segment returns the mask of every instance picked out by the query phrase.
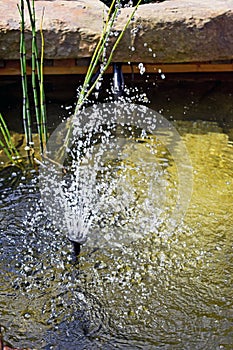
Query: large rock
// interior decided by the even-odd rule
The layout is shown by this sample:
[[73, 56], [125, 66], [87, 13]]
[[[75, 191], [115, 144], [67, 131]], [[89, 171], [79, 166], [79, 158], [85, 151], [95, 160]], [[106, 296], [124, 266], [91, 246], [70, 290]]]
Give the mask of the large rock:
[[[161, 3], [156, 3], [140, 6], [131, 25], [130, 29], [126, 32], [121, 43], [114, 56], [114, 60], [121, 61], [163, 63], [179, 62], [232, 60], [233, 56], [233, 0], [169, 0]], [[48, 1], [35, 1], [38, 29], [43, 7], [45, 10], [43, 24], [43, 30], [45, 41], [45, 59], [83, 58], [91, 56], [98, 40], [103, 26], [103, 20], [104, 4], [97, 0], [62, 0]], [[0, 0], [1, 11], [0, 24], [0, 59], [10, 60], [19, 58], [20, 19], [16, 0]], [[132, 9], [123, 9], [118, 21], [116, 29], [121, 31]], [[30, 35], [28, 31], [26, 37], [27, 46], [30, 47]]]
[[[231, 60], [233, 57], [233, 0], [170, 0], [162, 3], [143, 5], [139, 7], [135, 17], [135, 21], [132, 25], [137, 33], [135, 37], [128, 34], [128, 38], [123, 40], [115, 58], [120, 61], [125, 60], [127, 48], [131, 61], [177, 63], [175, 62], [212, 61]], [[120, 29], [125, 20], [122, 15], [119, 21], [118, 28]], [[130, 40], [131, 36], [131, 53], [127, 46]], [[129, 10], [125, 8], [124, 13], [129, 14]]]
[[[48, 1], [35, 1], [35, 5], [37, 21], [37, 29], [39, 30], [43, 11], [44, 11], [43, 24], [43, 33], [45, 41], [45, 58], [50, 59], [59, 59], [85, 57], [90, 57], [99, 39], [103, 26], [103, 11], [108, 8], [98, 0], [84, 0], [72, 1], [62, 0]], [[9, 0], [0, 0], [1, 15], [0, 16], [0, 59], [19, 59], [20, 24], [20, 18], [17, 4], [21, 1]], [[30, 24], [26, 2], [24, 1], [25, 5], [26, 25], [27, 30], [25, 35], [27, 47], [30, 48], [31, 43]]]

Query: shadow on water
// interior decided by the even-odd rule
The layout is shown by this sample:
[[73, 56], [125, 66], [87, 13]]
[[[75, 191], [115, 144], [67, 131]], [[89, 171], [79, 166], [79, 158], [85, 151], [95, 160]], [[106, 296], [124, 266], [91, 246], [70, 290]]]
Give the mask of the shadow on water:
[[[37, 173], [33, 172], [22, 173], [16, 168], [4, 169], [0, 176], [0, 299], [0, 322], [5, 343], [15, 347], [41, 349], [191, 349], [231, 349], [233, 345], [232, 323], [233, 319], [233, 291], [232, 284], [233, 262], [232, 256], [233, 198], [233, 151], [231, 139], [232, 107], [224, 86], [220, 100], [229, 101], [223, 107], [223, 114], [229, 112], [227, 123], [210, 120], [214, 105], [222, 105], [212, 91], [209, 95], [198, 101], [194, 98], [200, 90], [191, 84], [190, 92], [184, 98], [183, 89], [171, 90], [169, 85], [163, 85], [161, 95], [152, 95], [154, 104], [161, 104], [156, 110], [163, 109], [164, 114], [173, 115], [174, 123], [188, 150], [192, 162], [194, 178], [192, 197], [184, 222], [171, 231], [163, 224], [130, 243], [123, 246], [106, 245], [97, 249], [84, 243], [78, 262], [74, 260], [72, 244], [64, 233], [50, 220], [41, 203]], [[166, 170], [168, 185], [168, 194], [173, 191], [175, 171], [168, 154], [160, 152], [158, 156], [167, 164]], [[134, 151], [134, 161], [144, 156], [145, 143], [138, 143]], [[175, 97], [169, 100], [173, 90]], [[211, 103], [204, 104], [206, 98]], [[209, 109], [209, 118], [205, 118]]]

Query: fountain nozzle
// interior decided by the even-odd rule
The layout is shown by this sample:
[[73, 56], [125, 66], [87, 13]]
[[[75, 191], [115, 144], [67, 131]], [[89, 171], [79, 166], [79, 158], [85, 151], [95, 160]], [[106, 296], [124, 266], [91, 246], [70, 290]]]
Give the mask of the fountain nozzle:
[[124, 79], [122, 71], [122, 64], [120, 63], [113, 63], [113, 92], [114, 94], [116, 99], [117, 99], [122, 96], [123, 96], [124, 90]]
[[72, 243], [74, 250], [75, 256], [79, 256], [81, 249], [81, 244], [75, 241], [71, 240], [69, 241]]

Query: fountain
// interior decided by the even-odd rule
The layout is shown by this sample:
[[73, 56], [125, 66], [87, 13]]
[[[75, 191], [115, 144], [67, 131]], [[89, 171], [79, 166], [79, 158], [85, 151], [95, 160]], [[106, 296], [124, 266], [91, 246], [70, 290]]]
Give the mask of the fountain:
[[[10, 169], [12, 175], [2, 175], [0, 200], [1, 218], [0, 241], [0, 259], [1, 291], [0, 324], [4, 343], [18, 348], [55, 349], [163, 349], [230, 349], [232, 345], [232, 287], [229, 282], [232, 278], [232, 196], [233, 190], [232, 175], [233, 155], [230, 134], [226, 133], [219, 122], [197, 121], [213, 104], [213, 99], [204, 107], [192, 91], [188, 97], [180, 84], [172, 89], [172, 95], [146, 84], [144, 90], [150, 86], [149, 94], [154, 98], [149, 105], [145, 105], [145, 94], [128, 90], [127, 85], [122, 95], [124, 83], [119, 64], [114, 64], [114, 82], [107, 100], [79, 110], [75, 115], [63, 121], [50, 136], [38, 174], [34, 171], [23, 173]], [[192, 121], [184, 120], [174, 121], [151, 108], [157, 96], [163, 103], [161, 109], [178, 119], [182, 109]], [[71, 246], [79, 257], [78, 264], [74, 264]], [[191, 118], [190, 110], [196, 100], [195, 118]], [[144, 74], [145, 67], [140, 63], [140, 72]], [[232, 85], [229, 89], [229, 97], [232, 92]]]
[[[223, 132], [220, 123], [203, 121], [179, 121], [172, 123], [155, 111], [143, 105], [139, 95], [137, 105], [128, 99], [126, 82], [125, 98], [85, 108], [78, 116], [63, 122], [51, 135], [43, 163], [45, 167], [40, 169], [40, 181], [35, 173], [18, 174], [13, 170], [12, 175], [1, 189], [0, 271], [1, 275], [1, 328], [5, 344], [20, 348], [69, 348], [73, 350], [89, 348], [121, 349], [130, 348], [200, 348], [231, 347], [232, 338], [231, 333], [232, 303], [230, 282], [232, 266], [231, 252], [232, 240], [231, 230], [232, 226], [231, 206], [232, 200], [232, 168], [233, 160], [230, 136]], [[173, 88], [169, 110], [175, 117], [188, 103], [184, 98], [187, 87], [179, 85], [177, 89]], [[83, 241], [78, 265], [74, 264], [69, 239]], [[149, 93], [159, 95], [165, 109], [167, 105], [167, 93], [156, 89]], [[206, 107], [202, 104], [194, 113], [199, 116], [208, 111], [213, 102], [212, 97]], [[72, 131], [63, 154], [64, 139], [71, 125]], [[198, 100], [197, 95], [192, 95], [193, 99]]]
[[[178, 133], [171, 123], [157, 113], [144, 106], [128, 103], [122, 99], [121, 101], [96, 105], [85, 109], [76, 116], [66, 122], [72, 131], [70, 139], [64, 146], [63, 142], [68, 129], [65, 123], [60, 124], [48, 141], [44, 165], [40, 170], [40, 184], [42, 199], [50, 217], [55, 224], [72, 242], [76, 242], [76, 248], [79, 252], [79, 244], [86, 243], [100, 247], [107, 243], [113, 245], [129, 244], [133, 240], [141, 238], [148, 233], [157, 232], [159, 226], [166, 222], [171, 231], [180, 224], [187, 209], [192, 190], [192, 169], [187, 150]], [[177, 182], [176, 190], [169, 188]], [[65, 147], [62, 158], [58, 156]], [[164, 158], [165, 154], [170, 158], [169, 162]], [[170, 172], [169, 167], [177, 169]]]

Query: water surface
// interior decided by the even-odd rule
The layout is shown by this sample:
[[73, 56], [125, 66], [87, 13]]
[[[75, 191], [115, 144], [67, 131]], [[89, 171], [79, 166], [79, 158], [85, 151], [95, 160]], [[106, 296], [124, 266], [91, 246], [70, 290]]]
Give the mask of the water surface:
[[[233, 258], [232, 254], [233, 238], [233, 146], [228, 136], [216, 122], [184, 122], [180, 121], [175, 124], [189, 152], [193, 167], [194, 181], [192, 198], [183, 223], [178, 228], [171, 230], [163, 223], [146, 233], [142, 238], [120, 247], [108, 245], [95, 249], [86, 243], [79, 260], [79, 264], [75, 264], [70, 243], [66, 236], [51, 223], [39, 203], [39, 193], [36, 174], [32, 172], [23, 177], [12, 171], [12, 177], [1, 181], [0, 282], [1, 288], [0, 323], [3, 328], [4, 340], [15, 347], [27, 347], [37, 349], [199, 349], [233, 349]], [[173, 194], [175, 172], [168, 154], [158, 155], [168, 164], [166, 172], [161, 172]], [[134, 153], [136, 159], [145, 157], [145, 145], [138, 143]], [[139, 179], [135, 179], [132, 188], [138, 184]], [[167, 197], [167, 201], [174, 199], [172, 195]]]

